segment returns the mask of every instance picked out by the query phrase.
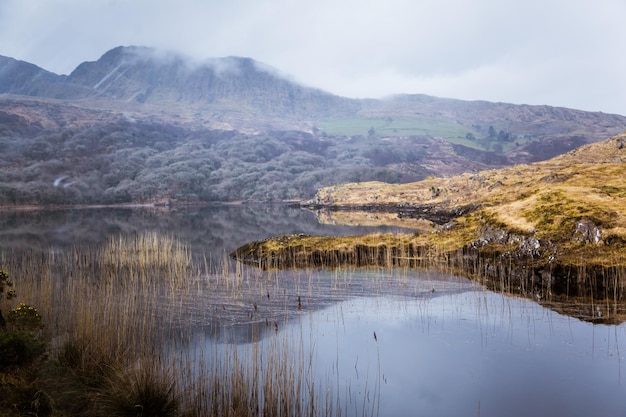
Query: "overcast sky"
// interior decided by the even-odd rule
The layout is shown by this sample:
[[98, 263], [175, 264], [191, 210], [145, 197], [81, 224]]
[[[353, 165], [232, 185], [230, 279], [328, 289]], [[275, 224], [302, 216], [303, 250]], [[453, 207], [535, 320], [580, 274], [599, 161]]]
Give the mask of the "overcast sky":
[[274, 67], [307, 85], [348, 97], [378, 97], [399, 93], [421, 93], [450, 98], [497, 101], [521, 104], [543, 104], [626, 115], [626, 0], [236, 0], [0, 0], [0, 54], [27, 61], [59, 74], [69, 74], [80, 62], [96, 60], [109, 49], [121, 45], [152, 46], [176, 51], [199, 59], [226, 56], [250, 57]]

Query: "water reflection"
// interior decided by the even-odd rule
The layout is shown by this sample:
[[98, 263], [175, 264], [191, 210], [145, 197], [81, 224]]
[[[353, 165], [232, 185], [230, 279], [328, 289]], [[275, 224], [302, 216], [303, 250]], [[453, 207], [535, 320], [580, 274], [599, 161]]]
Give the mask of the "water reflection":
[[[270, 297], [253, 285], [239, 291], [243, 295], [225, 309], [215, 307], [215, 293], [204, 302], [215, 309], [212, 324], [191, 345], [203, 352], [228, 352], [228, 346], [236, 346], [240, 359], [255, 355], [266, 355], [284, 340], [289, 341], [291, 351], [300, 352], [300, 358], [314, 363], [312, 379], [320, 386], [331, 385], [334, 403], [347, 416], [372, 415], [388, 416], [405, 415], [448, 416], [452, 415], [621, 416], [626, 408], [626, 386], [622, 380], [626, 326], [596, 325], [558, 314], [531, 301], [488, 291], [463, 278], [419, 271], [381, 269], [376, 271], [354, 270], [341, 273], [322, 271], [308, 275], [268, 275], [260, 271], [250, 282], [267, 281]], [[298, 308], [296, 293], [302, 297], [303, 308]], [[239, 316], [232, 315], [239, 305]]]
[[69, 247], [73, 245], [104, 244], [112, 235], [139, 233], [156, 231], [168, 234], [192, 247], [196, 253], [202, 253], [218, 259], [223, 255], [252, 240], [259, 240], [279, 234], [300, 233], [326, 235], [342, 235], [359, 234], [376, 231], [399, 231], [406, 230], [397, 227], [333, 226], [318, 223], [314, 213], [289, 207], [283, 204], [266, 204], [262, 205], [225, 205], [172, 211], [148, 208], [124, 208], [66, 209], [35, 211], [0, 211], [0, 248], [7, 249], [23, 248], [46, 249], [53, 247]]
[[197, 282], [192, 284], [193, 292], [186, 288], [173, 296], [171, 292], [165, 293], [159, 303], [170, 318], [179, 311], [180, 317], [171, 318], [170, 327], [186, 328], [190, 326], [203, 333], [206, 337], [221, 343], [232, 343], [243, 344], [256, 342], [274, 334], [301, 319], [302, 315], [321, 310], [343, 301], [363, 297], [384, 296], [400, 296], [418, 300], [440, 297], [459, 292], [475, 290], [481, 286], [464, 278], [433, 271], [379, 268], [367, 270], [363, 269], [355, 270], [346, 269], [330, 271], [322, 270], [308, 271], [298, 270], [265, 272], [245, 266], [227, 274], [222, 273], [199, 278]]
[[319, 311], [304, 315], [284, 331], [296, 340], [304, 335], [305, 352], [313, 351], [319, 381], [330, 380], [340, 389], [336, 399], [346, 410], [345, 415], [360, 415], [363, 408], [378, 410], [381, 416], [406, 416], [413, 415], [436, 416], [471, 415], [490, 416], [517, 415], [550, 416], [562, 415], [573, 416], [622, 416], [626, 408], [626, 388], [622, 380], [623, 354], [626, 332], [623, 326], [597, 326], [556, 314], [529, 301], [479, 290], [450, 292], [441, 297], [361, 297], [341, 302]]
[[188, 244], [198, 257], [207, 256], [207, 262], [223, 268], [189, 279], [189, 285], [177, 287], [164, 286], [158, 305], [158, 323], [164, 323], [173, 335], [188, 328], [195, 330], [186, 347], [193, 352], [214, 352], [234, 346], [242, 353], [261, 350], [281, 340], [287, 340], [314, 364], [312, 378], [334, 388], [333, 396], [343, 415], [358, 415], [405, 416], [414, 415], [437, 416], [464, 415], [489, 416], [516, 415], [623, 416], [626, 409], [626, 391], [622, 376], [626, 325], [593, 325], [550, 311], [534, 302], [488, 291], [469, 280], [432, 271], [381, 268], [368, 270], [264, 271], [224, 261], [224, 254], [249, 241], [287, 233], [328, 234], [360, 234], [374, 229], [359, 227], [340, 227], [317, 224], [313, 213], [270, 205], [266, 206], [214, 207], [195, 211], [163, 212], [151, 210], [107, 209], [40, 212], [0, 213], [0, 242], [2, 251], [67, 249], [73, 246], [105, 245], [111, 236], [157, 231]]

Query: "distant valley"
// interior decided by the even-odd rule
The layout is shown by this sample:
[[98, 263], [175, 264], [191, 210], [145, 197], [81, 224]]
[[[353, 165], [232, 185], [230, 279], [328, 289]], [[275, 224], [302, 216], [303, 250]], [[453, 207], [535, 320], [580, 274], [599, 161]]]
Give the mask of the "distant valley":
[[276, 201], [310, 199], [321, 187], [348, 182], [377, 181], [400, 183], [545, 160], [586, 144], [604, 140], [626, 130], [625, 116], [552, 107], [444, 99], [422, 95], [400, 95], [382, 99], [349, 99], [295, 83], [275, 69], [248, 58], [230, 57], [194, 62], [175, 54], [142, 47], [119, 47], [105, 53], [98, 61], [82, 63], [70, 75], [57, 75], [35, 65], [0, 56], [0, 205], [37, 205], [163, 203], [201, 203], [235, 201]]

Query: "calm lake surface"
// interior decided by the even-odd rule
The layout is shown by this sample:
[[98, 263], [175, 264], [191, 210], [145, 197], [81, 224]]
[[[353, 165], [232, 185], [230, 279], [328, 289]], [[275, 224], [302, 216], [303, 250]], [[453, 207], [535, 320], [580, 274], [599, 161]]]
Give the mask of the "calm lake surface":
[[236, 300], [217, 274], [199, 279], [196, 292], [164, 297], [163, 310], [182, 312], [168, 319], [169, 327], [190, 326], [197, 330], [187, 349], [200, 354], [234, 346], [244, 356], [247, 351], [269, 349], [274, 343], [292, 343], [302, 359], [310, 362], [310, 379], [329, 383], [335, 403], [345, 411], [342, 415], [426, 416], [626, 416], [626, 325], [594, 325], [554, 312], [528, 300], [491, 292], [464, 278], [435, 271], [376, 269], [266, 272], [234, 263], [225, 256], [244, 243], [286, 233], [301, 233], [323, 235], [357, 234], [374, 231], [399, 232], [398, 228], [345, 227], [318, 224], [313, 213], [277, 205], [215, 206], [196, 210], [170, 212], [142, 209], [87, 209], [40, 212], [0, 213], [0, 247], [6, 254], [16, 250], [61, 251], [82, 245], [104, 245], [111, 236], [149, 232], [163, 233], [187, 244], [198, 259], [221, 266], [232, 277], [227, 286], [237, 285]]

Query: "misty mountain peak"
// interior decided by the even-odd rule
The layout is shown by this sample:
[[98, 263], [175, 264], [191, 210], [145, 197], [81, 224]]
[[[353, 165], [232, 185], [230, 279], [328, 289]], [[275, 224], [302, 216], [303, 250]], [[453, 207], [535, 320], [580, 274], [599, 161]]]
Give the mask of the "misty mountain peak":
[[245, 108], [254, 113], [281, 115], [315, 111], [329, 111], [329, 100], [335, 104], [346, 101], [329, 93], [299, 85], [270, 66], [258, 62], [250, 58], [239, 57], [211, 58], [204, 60], [195, 60], [176, 53], [147, 47], [121, 46], [108, 51], [98, 61], [81, 63], [68, 77], [68, 81], [85, 89], [90, 97], [98, 97], [157, 105], [209, 105], [222, 109], [229, 105], [231, 110]]

